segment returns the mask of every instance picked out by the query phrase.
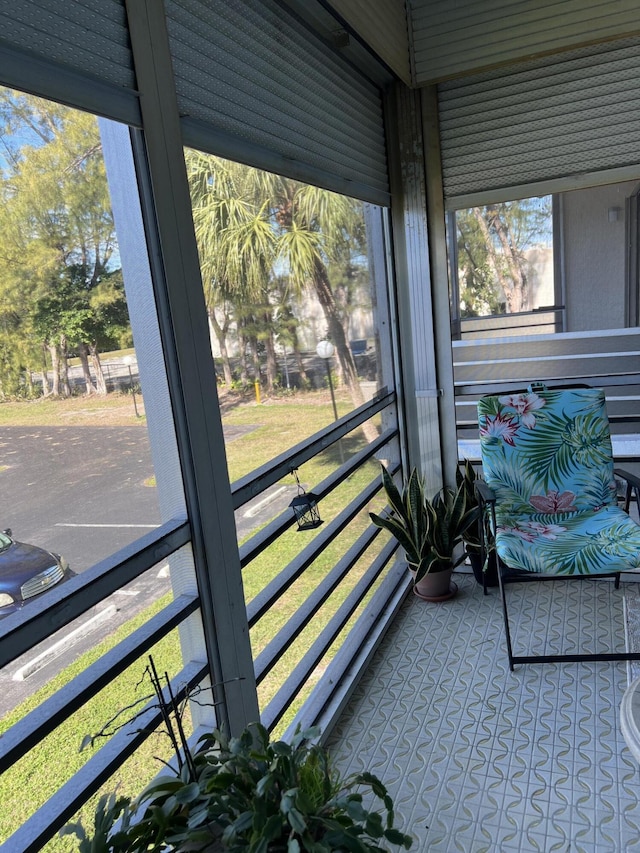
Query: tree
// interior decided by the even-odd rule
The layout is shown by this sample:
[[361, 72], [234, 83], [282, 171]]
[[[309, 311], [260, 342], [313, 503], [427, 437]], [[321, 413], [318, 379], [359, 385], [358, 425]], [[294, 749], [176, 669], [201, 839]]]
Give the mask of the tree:
[[501, 313], [501, 303], [505, 302], [506, 314], [531, 310], [531, 290], [532, 270], [527, 251], [535, 246], [550, 241], [551, 197], [545, 197], [497, 203], [456, 212], [459, 293], [463, 316], [476, 316], [480, 314]]
[[[329, 268], [352, 265], [364, 254], [365, 232], [362, 206], [358, 201], [294, 181], [196, 152], [189, 152], [187, 157], [195, 224], [208, 309], [232, 302], [237, 313], [246, 318], [248, 307], [271, 306], [272, 318], [278, 299], [272, 286], [278, 275], [285, 274], [294, 295], [311, 290], [321, 305], [327, 325], [327, 336], [335, 346], [342, 378], [355, 405], [360, 405], [364, 400], [346, 333], [347, 316], [341, 310], [332, 286]], [[272, 332], [267, 321], [267, 311], [262, 311], [265, 338], [271, 347]]]
[[[116, 242], [106, 177], [95, 117], [6, 89], [0, 91], [1, 140], [5, 153], [2, 187], [5, 215], [12, 227], [3, 232], [3, 251], [0, 261], [0, 302], [12, 293], [12, 281], [19, 277], [24, 296], [19, 313], [21, 333], [32, 330], [48, 349], [54, 370], [54, 393], [69, 394], [65, 362], [70, 348], [79, 354], [88, 392], [107, 393], [99, 355], [101, 344], [114, 337], [114, 316], [118, 316], [117, 326], [128, 325], [123, 287], [113, 275], [112, 263]], [[90, 359], [96, 379], [94, 387], [89, 368]]]

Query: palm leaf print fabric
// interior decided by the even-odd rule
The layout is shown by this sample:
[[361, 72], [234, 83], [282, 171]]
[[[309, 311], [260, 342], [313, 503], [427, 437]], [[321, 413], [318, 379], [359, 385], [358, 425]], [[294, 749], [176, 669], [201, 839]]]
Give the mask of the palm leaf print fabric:
[[640, 527], [618, 506], [609, 427], [603, 391], [598, 389], [544, 390], [488, 397], [477, 403], [484, 477], [496, 494], [496, 547], [501, 560], [511, 568], [532, 572], [568, 575], [583, 575], [640, 570]]

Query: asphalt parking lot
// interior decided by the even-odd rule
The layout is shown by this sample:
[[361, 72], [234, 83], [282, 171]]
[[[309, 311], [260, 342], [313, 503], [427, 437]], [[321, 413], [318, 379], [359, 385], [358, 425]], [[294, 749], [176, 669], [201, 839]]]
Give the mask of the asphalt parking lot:
[[[147, 432], [143, 427], [5, 427], [0, 432], [0, 528], [11, 528], [15, 538], [64, 554], [74, 572], [79, 573], [158, 526], [160, 518], [155, 486], [148, 484], [154, 472]], [[170, 580], [165, 566], [159, 566], [86, 614], [79, 622], [65, 629], [61, 638], [73, 638], [74, 642], [63, 642], [55, 655], [46, 656], [55, 641], [48, 641], [0, 672], [0, 717], [42, 685], [56, 672], [151, 601], [170, 589]], [[283, 510], [298, 490], [293, 487], [274, 487], [235, 513], [239, 540]], [[241, 431], [225, 430], [226, 441], [232, 441]], [[31, 665], [38, 655], [44, 655], [36, 668]]]

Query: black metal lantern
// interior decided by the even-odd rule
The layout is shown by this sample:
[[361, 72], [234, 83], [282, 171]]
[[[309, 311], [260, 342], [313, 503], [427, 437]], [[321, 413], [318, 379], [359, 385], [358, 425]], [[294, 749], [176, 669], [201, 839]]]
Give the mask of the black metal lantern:
[[306, 492], [301, 485], [297, 475], [297, 469], [292, 469], [292, 473], [296, 480], [298, 488], [298, 495], [291, 501], [290, 506], [294, 513], [298, 527], [298, 532], [316, 528], [324, 522], [320, 517], [317, 502], [317, 497], [311, 492]]

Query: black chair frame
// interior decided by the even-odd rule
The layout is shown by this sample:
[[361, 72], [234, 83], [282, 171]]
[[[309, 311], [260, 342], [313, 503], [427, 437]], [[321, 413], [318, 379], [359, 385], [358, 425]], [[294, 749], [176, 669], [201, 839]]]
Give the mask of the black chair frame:
[[[561, 575], [539, 574], [510, 569], [499, 557], [490, 533], [496, 529], [495, 494], [484, 480], [475, 480], [476, 493], [481, 510], [479, 524], [482, 547], [481, 557], [484, 565], [488, 554], [492, 554], [497, 562], [499, 588], [501, 599], [510, 671], [514, 671], [515, 664], [574, 662], [627, 661], [640, 660], [640, 652], [574, 653], [532, 655], [514, 655], [511, 637], [505, 587], [510, 583], [533, 582], [542, 582], [558, 580], [595, 581], [605, 578], [614, 578], [615, 590], [620, 588], [620, 572], [595, 575]], [[640, 478], [622, 469], [615, 469], [615, 475], [626, 482], [626, 488], [623, 500], [623, 507], [628, 514], [633, 498], [640, 509]], [[483, 593], [487, 594], [486, 584]]]

